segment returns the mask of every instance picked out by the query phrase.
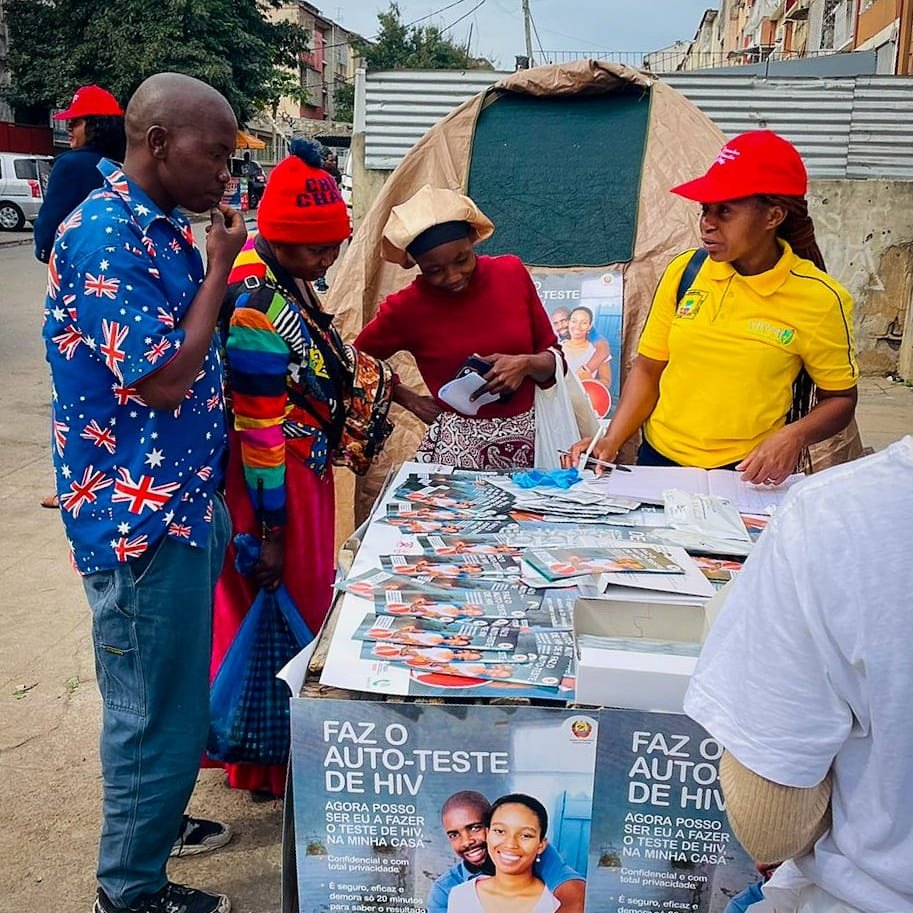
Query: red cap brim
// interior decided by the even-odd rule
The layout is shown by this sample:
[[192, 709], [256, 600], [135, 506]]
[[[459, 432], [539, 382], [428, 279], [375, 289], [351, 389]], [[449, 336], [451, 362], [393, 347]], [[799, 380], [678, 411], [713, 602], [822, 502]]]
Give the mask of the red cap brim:
[[745, 196], [744, 193], [734, 192], [732, 188], [714, 180], [706, 175], [674, 187], [669, 191], [687, 199], [702, 203], [716, 203]]
[[56, 114], [51, 118], [56, 121], [82, 118], [90, 116], [124, 116], [124, 112], [116, 102], [103, 102], [94, 105], [90, 104], [82, 104], [72, 105], [65, 110]]

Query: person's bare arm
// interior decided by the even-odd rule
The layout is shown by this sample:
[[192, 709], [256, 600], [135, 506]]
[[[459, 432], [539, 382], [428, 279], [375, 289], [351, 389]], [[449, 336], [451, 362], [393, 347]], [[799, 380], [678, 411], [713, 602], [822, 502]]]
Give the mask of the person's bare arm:
[[[605, 436], [594, 449], [593, 456], [608, 463], [614, 461], [623, 444], [640, 429], [655, 407], [659, 396], [659, 383], [667, 362], [655, 360], [642, 355], [638, 355], [626, 379], [618, 408]], [[566, 468], [575, 467], [580, 456], [590, 444], [590, 439], [586, 438], [574, 445], [570, 454], [562, 458]], [[601, 467], [596, 466], [597, 475], [601, 473]]]
[[491, 354], [479, 356], [482, 360], [492, 364], [492, 368], [485, 376], [486, 384], [472, 394], [471, 399], [474, 400], [487, 393], [500, 394], [514, 393], [528, 376], [538, 384], [545, 384], [554, 379], [556, 367], [555, 357], [550, 349], [536, 354], [520, 355]]
[[575, 879], [565, 882], [556, 888], [552, 893], [560, 904], [557, 913], [583, 913], [585, 900], [585, 890], [586, 884], [583, 879]]
[[438, 418], [442, 410], [430, 395], [420, 393], [398, 381], [394, 384], [393, 395], [393, 401], [414, 415], [426, 424], [430, 425]]
[[812, 444], [829, 438], [847, 426], [854, 416], [858, 395], [857, 388], [853, 387], [847, 390], [837, 391], [817, 390], [817, 402], [806, 416], [779, 429], [759, 444], [735, 468], [742, 472], [744, 481], [756, 484], [770, 483], [780, 484], [794, 471], [802, 450]]
[[211, 223], [206, 232], [207, 267], [205, 277], [179, 326], [184, 332], [184, 340], [176, 355], [158, 370], [136, 383], [137, 392], [148, 405], [155, 409], [174, 410], [180, 405], [198, 373], [211, 343], [216, 324], [225, 293], [229, 272], [247, 237], [247, 231], [242, 215], [224, 204], [211, 212]]

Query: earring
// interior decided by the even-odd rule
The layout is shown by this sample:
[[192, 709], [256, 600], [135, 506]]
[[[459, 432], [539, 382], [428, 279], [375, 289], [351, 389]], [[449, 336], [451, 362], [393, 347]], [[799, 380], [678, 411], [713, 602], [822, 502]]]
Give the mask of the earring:
[[541, 855], [537, 855], [536, 860], [537, 863], [541, 863]]

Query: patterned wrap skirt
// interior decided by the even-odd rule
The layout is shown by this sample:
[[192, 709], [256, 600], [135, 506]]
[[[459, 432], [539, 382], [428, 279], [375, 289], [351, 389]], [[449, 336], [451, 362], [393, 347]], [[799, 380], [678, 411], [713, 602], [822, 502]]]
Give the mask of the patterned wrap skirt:
[[535, 447], [535, 421], [534, 408], [515, 417], [486, 419], [445, 412], [429, 427], [417, 451], [416, 460], [420, 462], [445, 464], [464, 469], [490, 470], [503, 472], [530, 468], [534, 465]]

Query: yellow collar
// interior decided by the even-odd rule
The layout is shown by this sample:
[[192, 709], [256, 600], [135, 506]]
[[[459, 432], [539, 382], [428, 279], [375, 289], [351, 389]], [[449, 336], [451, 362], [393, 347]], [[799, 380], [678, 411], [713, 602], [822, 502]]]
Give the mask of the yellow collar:
[[734, 275], [748, 285], [756, 294], [767, 297], [778, 291], [786, 281], [792, 268], [798, 259], [787, 242], [778, 238], [778, 243], [782, 249], [782, 253], [778, 261], [769, 271], [747, 277], [737, 273], [731, 264], [714, 261], [708, 258], [705, 263], [701, 273], [708, 278], [715, 281], [729, 281]]

